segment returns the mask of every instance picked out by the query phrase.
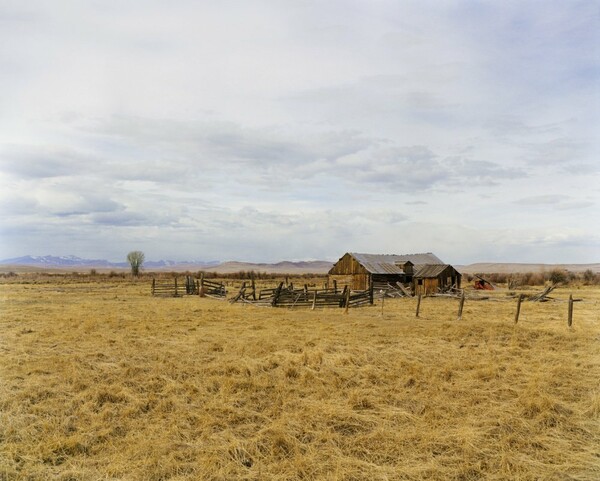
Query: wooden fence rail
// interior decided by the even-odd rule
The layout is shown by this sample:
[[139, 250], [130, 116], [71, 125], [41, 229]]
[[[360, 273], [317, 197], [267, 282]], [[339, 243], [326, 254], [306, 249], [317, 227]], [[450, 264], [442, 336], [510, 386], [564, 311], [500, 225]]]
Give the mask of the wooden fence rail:
[[199, 293], [200, 296], [204, 296], [216, 298], [224, 300], [226, 297], [226, 289], [224, 283], [220, 283], [206, 280], [202, 275], [200, 280]]
[[179, 297], [185, 294], [190, 295], [200, 294], [203, 287], [205, 295], [215, 297], [224, 298], [226, 293], [225, 288], [223, 284], [204, 280], [197, 280], [190, 276], [186, 276], [184, 282], [180, 283], [176, 277], [171, 280], [160, 281], [152, 278], [151, 292], [153, 296], [174, 297]]
[[152, 280], [151, 292], [153, 296], [172, 297], [178, 297], [184, 293], [183, 289], [178, 286], [177, 280], [175, 277], [174, 282], [164, 281], [160, 282], [155, 279]]

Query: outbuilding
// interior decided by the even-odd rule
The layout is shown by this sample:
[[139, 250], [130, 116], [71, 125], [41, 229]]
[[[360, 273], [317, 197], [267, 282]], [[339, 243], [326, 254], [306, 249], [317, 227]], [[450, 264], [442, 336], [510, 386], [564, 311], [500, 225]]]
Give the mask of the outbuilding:
[[415, 295], [425, 295], [432, 294], [444, 289], [452, 287], [459, 289], [461, 285], [461, 274], [455, 268], [450, 265], [444, 264], [432, 264], [428, 265], [424, 265], [415, 271], [414, 276], [414, 291]]

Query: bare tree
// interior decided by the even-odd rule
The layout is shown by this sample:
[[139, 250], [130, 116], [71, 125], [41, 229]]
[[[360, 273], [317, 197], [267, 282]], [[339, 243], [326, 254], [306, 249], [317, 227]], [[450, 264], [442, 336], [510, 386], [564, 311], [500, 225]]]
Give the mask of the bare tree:
[[144, 261], [145, 257], [144, 253], [140, 251], [133, 251], [128, 253], [127, 257], [127, 261], [128, 261], [131, 267], [131, 272], [134, 277], [138, 277], [139, 273]]

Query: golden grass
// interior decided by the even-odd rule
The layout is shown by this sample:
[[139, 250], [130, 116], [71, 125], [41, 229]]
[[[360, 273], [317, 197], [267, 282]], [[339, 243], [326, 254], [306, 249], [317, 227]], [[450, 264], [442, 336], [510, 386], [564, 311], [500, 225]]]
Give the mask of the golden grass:
[[[80, 283], [73, 281], [41, 284], [4, 283], [0, 287], [0, 479], [117, 480], [262, 479], [387, 480], [595, 480], [600, 479], [600, 324], [600, 289], [583, 288], [573, 292], [585, 302], [576, 303], [573, 329], [566, 327], [567, 304], [560, 301], [542, 304], [524, 303], [519, 324], [514, 327], [515, 300], [467, 301], [461, 322], [456, 320], [458, 303], [455, 299], [423, 298], [420, 319], [414, 318], [415, 300], [386, 300], [383, 318], [380, 304], [343, 314], [343, 309], [318, 311], [259, 308], [191, 297], [177, 299], [149, 297], [149, 283]], [[570, 291], [562, 289], [552, 294], [566, 300]]]

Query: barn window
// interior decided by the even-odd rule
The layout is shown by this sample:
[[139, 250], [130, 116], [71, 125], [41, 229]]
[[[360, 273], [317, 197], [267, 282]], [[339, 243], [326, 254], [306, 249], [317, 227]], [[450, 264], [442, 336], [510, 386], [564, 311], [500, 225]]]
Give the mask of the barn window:
[[418, 282], [418, 285], [422, 286], [423, 284], [423, 279], [418, 279], [417, 284]]

